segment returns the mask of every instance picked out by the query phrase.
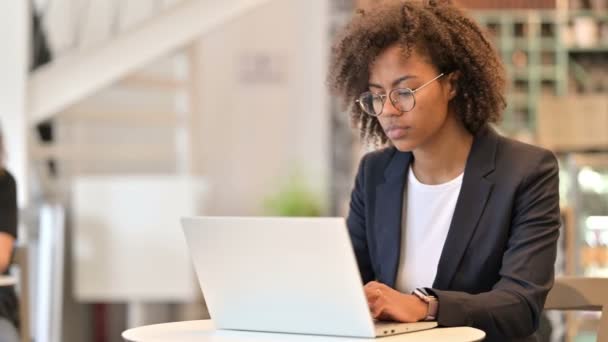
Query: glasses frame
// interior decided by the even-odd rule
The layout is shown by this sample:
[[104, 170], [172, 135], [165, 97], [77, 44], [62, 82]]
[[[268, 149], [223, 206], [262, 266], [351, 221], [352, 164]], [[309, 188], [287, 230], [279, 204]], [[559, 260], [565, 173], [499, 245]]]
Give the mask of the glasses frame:
[[[393, 106], [396, 109], [401, 113], [409, 112], [415, 108], [416, 102], [415, 93], [427, 86], [440, 78], [446, 74], [444, 73], [439, 74], [439, 75], [415, 89], [407, 88], [397, 88], [393, 89], [387, 94], [380, 94], [369, 91], [361, 94], [355, 101], [358, 104], [362, 111], [368, 115], [375, 117], [382, 115], [386, 100], [388, 98], [390, 99]], [[406, 91], [412, 93], [413, 104], [411, 108], [406, 110], [399, 108], [396, 103], [397, 101], [393, 100], [393, 96], [392, 96], [395, 91]], [[382, 107], [381, 112], [377, 114], [366, 111], [362, 101], [362, 98], [369, 95], [369, 94], [379, 96], [382, 102]]]

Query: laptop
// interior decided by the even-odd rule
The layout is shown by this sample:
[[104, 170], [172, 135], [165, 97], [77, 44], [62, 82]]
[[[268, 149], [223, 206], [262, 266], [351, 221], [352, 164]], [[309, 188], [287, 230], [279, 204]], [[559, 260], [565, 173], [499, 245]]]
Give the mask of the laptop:
[[198, 279], [211, 317], [217, 329], [373, 338], [430, 329], [437, 326], [437, 322], [399, 323], [374, 322], [369, 310], [360, 275], [344, 219], [340, 218], [280, 218], [258, 217], [193, 217], [181, 219], [182, 225]]

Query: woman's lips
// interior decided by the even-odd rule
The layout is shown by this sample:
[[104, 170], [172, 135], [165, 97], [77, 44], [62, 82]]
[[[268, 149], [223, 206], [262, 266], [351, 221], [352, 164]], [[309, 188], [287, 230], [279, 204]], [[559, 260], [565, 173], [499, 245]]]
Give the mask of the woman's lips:
[[385, 131], [385, 132], [389, 139], [394, 140], [396, 140], [404, 138], [408, 133], [411, 127], [393, 126], [392, 127], [388, 127]]

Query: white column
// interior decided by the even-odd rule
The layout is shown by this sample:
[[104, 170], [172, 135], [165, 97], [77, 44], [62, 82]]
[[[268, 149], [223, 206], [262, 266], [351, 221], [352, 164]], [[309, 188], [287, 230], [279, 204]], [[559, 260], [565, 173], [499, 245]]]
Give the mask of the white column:
[[0, 61], [0, 122], [4, 139], [4, 143], [7, 156], [7, 167], [15, 176], [18, 184], [19, 207], [24, 207], [27, 201], [27, 175], [28, 165], [27, 140], [28, 124], [26, 114], [26, 87], [29, 62], [29, 28], [31, 21], [29, 14], [29, 1], [19, 0], [0, 1], [0, 46], [2, 46], [2, 57]]

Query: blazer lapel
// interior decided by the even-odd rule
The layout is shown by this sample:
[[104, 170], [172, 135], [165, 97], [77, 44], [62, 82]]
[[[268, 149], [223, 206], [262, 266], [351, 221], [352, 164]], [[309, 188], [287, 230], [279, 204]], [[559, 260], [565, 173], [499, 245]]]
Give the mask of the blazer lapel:
[[394, 287], [400, 255], [401, 243], [401, 226], [403, 195], [407, 171], [409, 167], [411, 159], [411, 153], [396, 151], [386, 169], [384, 175], [385, 182], [377, 186], [376, 191], [375, 224], [374, 228], [377, 241], [377, 245], [379, 261], [378, 264], [381, 269], [377, 271], [378, 280], [383, 283], [391, 287]]
[[485, 177], [495, 169], [495, 158], [498, 136], [491, 127], [484, 127], [475, 137], [468, 159], [458, 200], [456, 205], [454, 214], [438, 265], [437, 273], [433, 286], [433, 288], [448, 290], [477, 226], [493, 187], [493, 183]]

